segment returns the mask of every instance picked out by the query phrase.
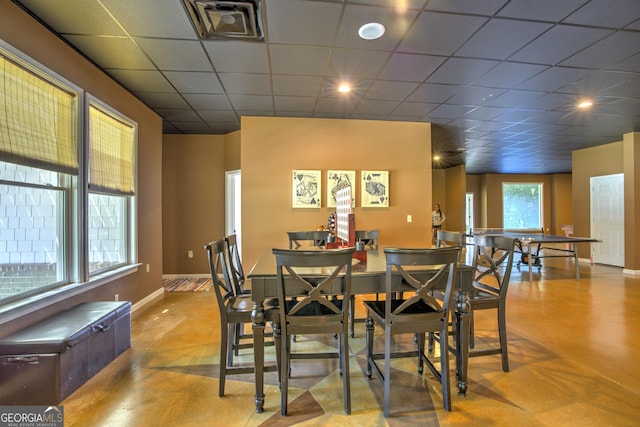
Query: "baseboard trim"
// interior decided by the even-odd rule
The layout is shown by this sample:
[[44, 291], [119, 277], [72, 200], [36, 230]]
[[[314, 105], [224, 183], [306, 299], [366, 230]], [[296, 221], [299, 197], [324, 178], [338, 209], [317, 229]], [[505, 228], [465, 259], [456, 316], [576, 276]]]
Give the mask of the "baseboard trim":
[[132, 305], [132, 310], [130, 311], [134, 312], [149, 303], [160, 297], [164, 294], [164, 290], [163, 286], [152, 293], [148, 295], [139, 301]]

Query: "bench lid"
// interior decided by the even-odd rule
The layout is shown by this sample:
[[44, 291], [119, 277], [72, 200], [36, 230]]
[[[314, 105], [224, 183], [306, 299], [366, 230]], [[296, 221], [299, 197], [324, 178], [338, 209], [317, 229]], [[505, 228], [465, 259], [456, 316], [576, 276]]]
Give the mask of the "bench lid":
[[116, 320], [130, 312], [131, 303], [128, 301], [108, 302], [90, 302], [82, 303], [38, 322], [0, 340], [0, 355], [62, 353], [74, 345], [84, 340], [92, 334], [101, 332], [111, 327]]

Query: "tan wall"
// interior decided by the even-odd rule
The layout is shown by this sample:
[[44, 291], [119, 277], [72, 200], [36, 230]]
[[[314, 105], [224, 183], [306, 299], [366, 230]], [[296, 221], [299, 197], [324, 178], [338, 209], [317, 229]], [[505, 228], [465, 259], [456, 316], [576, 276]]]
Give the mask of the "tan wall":
[[[380, 229], [380, 244], [420, 246], [429, 244], [430, 236], [431, 189], [432, 185], [430, 124], [350, 120], [242, 117], [242, 232], [243, 262], [251, 266], [265, 250], [275, 247], [287, 247], [286, 231], [312, 229], [321, 224], [326, 225], [328, 216], [334, 210], [326, 207], [326, 170], [356, 170], [356, 180], [360, 181], [360, 170], [389, 170], [390, 207], [362, 209], [360, 202], [360, 184], [356, 190], [356, 229]], [[291, 172], [295, 169], [322, 170], [322, 209], [292, 209], [291, 204]], [[414, 221], [408, 224], [405, 217], [410, 213]]]
[[446, 215], [446, 224], [445, 229], [453, 231], [465, 231], [465, 213], [466, 203], [465, 199], [466, 189], [466, 168], [464, 164], [446, 169], [446, 204], [447, 208]]
[[[590, 223], [590, 177], [595, 176], [601, 176], [615, 174], [624, 172], [623, 156], [623, 146], [622, 141], [572, 152], [572, 189], [574, 236], [591, 236]], [[584, 258], [590, 258], [589, 244], [579, 244], [579, 255]]]
[[224, 159], [225, 171], [237, 170], [241, 169], [241, 131], [236, 131], [225, 135], [224, 138]]
[[[220, 135], [163, 135], [163, 205], [163, 274], [205, 274], [209, 271], [205, 252], [202, 246], [209, 241], [223, 238], [225, 233], [225, 137]], [[186, 253], [193, 250], [193, 258], [188, 258]]]
[[466, 175], [466, 193], [473, 193], [473, 223], [475, 227], [481, 227], [482, 222], [481, 218], [482, 196], [481, 183], [482, 179], [482, 175]]
[[631, 270], [636, 271], [640, 270], [640, 249], [639, 245], [640, 239], [640, 195], [638, 195], [636, 189], [640, 188], [640, 132], [625, 133], [623, 140], [624, 162], [624, 192], [625, 242], [625, 268]]
[[564, 231], [560, 228], [565, 225], [573, 225], [573, 210], [571, 194], [572, 194], [572, 178], [571, 174], [556, 174], [551, 176], [550, 186], [551, 188], [551, 203], [552, 207], [551, 216], [551, 234], [564, 235]]
[[[128, 117], [138, 124], [138, 259], [143, 265], [139, 272], [100, 286], [95, 289], [65, 300], [9, 325], [3, 325], [4, 333], [21, 324], [36, 321], [52, 312], [58, 311], [82, 301], [106, 299], [112, 301], [116, 292], [121, 299], [136, 302], [162, 287], [161, 279], [162, 269], [162, 189], [161, 185], [162, 171], [162, 121], [157, 115], [136, 98], [35, 21], [9, 0], [0, 0], [0, 38], [22, 52], [79, 86]], [[150, 272], [146, 273], [146, 263], [150, 268]]]

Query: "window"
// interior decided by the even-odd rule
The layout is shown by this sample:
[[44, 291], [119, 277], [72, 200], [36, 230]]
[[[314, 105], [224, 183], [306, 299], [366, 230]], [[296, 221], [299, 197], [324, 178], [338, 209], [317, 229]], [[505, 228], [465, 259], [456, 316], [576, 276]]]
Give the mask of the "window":
[[91, 281], [93, 276], [133, 264], [135, 260], [135, 154], [137, 127], [135, 123], [90, 96], [85, 96], [81, 89], [30, 59], [0, 39], [0, 313], [3, 304], [38, 295], [64, 285], [80, 286]]
[[542, 183], [503, 183], [502, 187], [503, 193], [503, 227], [506, 229], [542, 229]]
[[89, 106], [89, 210], [89, 271], [91, 275], [109, 270], [127, 263], [133, 250], [128, 237], [128, 229], [131, 199], [135, 192], [134, 156], [135, 152], [135, 125], [128, 120], [92, 99]]

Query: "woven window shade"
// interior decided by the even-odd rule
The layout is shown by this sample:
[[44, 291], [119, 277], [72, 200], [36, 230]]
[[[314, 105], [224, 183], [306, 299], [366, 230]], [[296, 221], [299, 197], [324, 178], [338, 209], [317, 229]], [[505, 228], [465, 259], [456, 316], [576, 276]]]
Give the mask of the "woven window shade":
[[0, 54], [0, 160], [60, 172], [78, 175], [78, 155], [76, 143], [76, 129], [74, 115], [76, 96], [41, 78], [37, 75]]
[[89, 188], [93, 191], [100, 191], [114, 194], [131, 195], [135, 194], [134, 163], [135, 145], [135, 132], [134, 127], [117, 119], [94, 106], [89, 107], [89, 131], [90, 135], [89, 146]]

